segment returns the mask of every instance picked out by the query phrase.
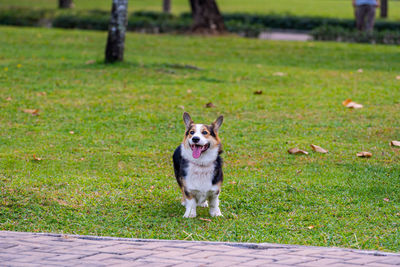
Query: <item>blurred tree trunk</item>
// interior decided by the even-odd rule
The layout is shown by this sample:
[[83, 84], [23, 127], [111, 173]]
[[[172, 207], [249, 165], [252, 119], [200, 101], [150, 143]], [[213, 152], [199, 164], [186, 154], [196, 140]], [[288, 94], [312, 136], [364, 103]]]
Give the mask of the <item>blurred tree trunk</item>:
[[193, 21], [191, 30], [194, 32], [205, 33], [221, 33], [226, 31], [222, 15], [221, 15], [215, 0], [190, 0], [190, 4], [192, 12]]
[[58, 2], [59, 4], [59, 8], [62, 9], [68, 9], [73, 7], [73, 0], [59, 0]]
[[163, 0], [163, 12], [169, 14], [171, 13], [171, 0]]
[[109, 25], [108, 38], [106, 47], [105, 58], [105, 63], [111, 63], [117, 61], [123, 61], [125, 35], [127, 23], [127, 16], [128, 0], [112, 0], [112, 6], [111, 17]]
[[388, 14], [388, 0], [381, 0], [380, 7], [380, 17], [383, 18], [387, 18]]

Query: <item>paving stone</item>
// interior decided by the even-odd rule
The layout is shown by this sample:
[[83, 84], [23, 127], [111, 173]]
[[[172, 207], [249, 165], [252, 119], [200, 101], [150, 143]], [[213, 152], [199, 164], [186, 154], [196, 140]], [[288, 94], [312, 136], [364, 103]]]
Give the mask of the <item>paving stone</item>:
[[373, 265], [370, 266], [377, 267], [397, 267], [400, 265], [394, 265], [386, 263], [380, 263], [374, 262]]
[[315, 260], [314, 258], [308, 257], [301, 257], [288, 256], [284, 257], [278, 257], [276, 263], [279, 264], [296, 265], [298, 265], [304, 263], [310, 262]]
[[181, 264], [175, 265], [173, 266], [175, 267], [202, 267], [207, 266], [206, 264], [198, 262], [186, 262]]
[[71, 254], [56, 254], [58, 255], [54, 255], [51, 257], [46, 258], [46, 260], [51, 261], [57, 262], [64, 261], [76, 260], [82, 257], [81, 255]]
[[143, 251], [145, 250], [139, 251], [138, 250], [127, 254], [122, 255], [122, 257], [128, 259], [132, 260], [144, 257], [147, 257], [155, 253], [158, 253], [155, 251]]
[[219, 255], [212, 257], [212, 260], [216, 262], [223, 261], [230, 261], [234, 262], [239, 263], [247, 261], [254, 260], [250, 255], [248, 255], [249, 257], [230, 256], [228, 256], [222, 255]]
[[387, 256], [383, 257], [381, 256], [376, 258], [379, 258], [375, 261], [378, 263], [382, 263], [396, 265], [400, 265], [400, 256]]
[[98, 261], [103, 261], [103, 260], [111, 258], [116, 256], [116, 254], [106, 253], [98, 253], [93, 255], [81, 257], [80, 259], [87, 261], [93, 261], [91, 260]]
[[362, 265], [372, 263], [377, 261], [377, 257], [365, 255], [360, 257], [360, 255], [357, 256], [359, 257], [355, 257], [352, 259], [347, 259], [343, 261], [343, 263], [350, 264], [355, 264]]
[[240, 244], [201, 242], [192, 242], [122, 239], [52, 235], [28, 233], [4, 232], [0, 231], [0, 266], [84, 266], [157, 266], [161, 267], [168, 266], [225, 266], [232, 267], [236, 266], [301, 267], [333, 266], [340, 267], [360, 266], [369, 267], [387, 267], [400, 266], [400, 254], [390, 254], [382, 252], [349, 250], [336, 248], [289, 246], [274, 244], [261, 244], [256, 246], [252, 245], [248, 248]]
[[213, 258], [211, 257], [218, 255], [222, 255], [218, 252], [214, 251], [205, 251], [193, 252], [192, 250], [192, 253], [187, 255], [188, 258], [199, 259], [204, 259]]
[[254, 260], [249, 261], [241, 263], [240, 264], [240, 265], [245, 266], [269, 266], [269, 264], [274, 263], [274, 260], [272, 259], [256, 259]]
[[192, 246], [191, 249], [195, 249], [207, 251], [218, 251], [222, 252], [231, 251], [235, 249], [235, 248], [229, 246], [221, 245], [195, 245], [197, 246]]
[[286, 255], [291, 252], [290, 251], [283, 249], [263, 249], [261, 250], [255, 251], [255, 252], [251, 254], [261, 255], [270, 256], [282, 255]]
[[311, 267], [331, 266], [335, 266], [337, 264], [341, 264], [340, 260], [338, 259], [319, 259], [317, 260], [308, 262], [300, 264], [298, 264], [298, 266]]

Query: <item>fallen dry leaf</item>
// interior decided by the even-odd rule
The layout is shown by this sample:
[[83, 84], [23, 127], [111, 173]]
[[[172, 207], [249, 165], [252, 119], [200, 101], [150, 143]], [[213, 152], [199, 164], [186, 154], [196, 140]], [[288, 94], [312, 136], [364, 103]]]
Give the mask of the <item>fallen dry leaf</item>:
[[359, 109], [359, 108], [363, 108], [363, 105], [359, 104], [355, 102], [350, 99], [346, 99], [346, 100], [342, 102], [343, 106], [350, 108]]
[[372, 157], [372, 153], [364, 151], [357, 153], [357, 156], [360, 157], [364, 157], [368, 158]]
[[264, 92], [262, 90], [258, 90], [253, 93], [256, 95], [260, 95]]
[[39, 114], [39, 109], [24, 109], [23, 112], [30, 114], [34, 116], [38, 116]]
[[312, 145], [310, 145], [313, 151], [321, 153], [328, 153], [328, 151], [316, 145], [310, 144]]
[[96, 61], [94, 60], [89, 60], [84, 63], [87, 65], [88, 65], [96, 63]]
[[37, 95], [40, 96], [45, 96], [48, 94], [45, 92], [38, 92]]
[[11, 97], [7, 97], [6, 99], [7, 101], [11, 101], [13, 99]]
[[285, 76], [286, 74], [287, 73], [280, 72], [276, 72], [272, 74], [274, 75], [272, 76]]
[[389, 202], [390, 201], [389, 198], [385, 198], [383, 199], [385, 202]]
[[205, 104], [206, 109], [207, 108], [211, 108], [216, 107], [212, 102], [208, 102], [210, 103]]
[[397, 78], [395, 79], [400, 80], [400, 75], [395, 77]]
[[297, 148], [292, 148], [288, 150], [288, 153], [291, 154], [303, 154], [308, 155], [308, 152], [303, 150], [301, 150]]
[[400, 147], [400, 141], [391, 141], [390, 145], [392, 146], [396, 146]]
[[358, 73], [362, 73], [363, 71], [363, 69], [358, 69], [357, 71]]
[[315, 227], [312, 225], [308, 226], [307, 228], [311, 230], [312, 229]]
[[192, 93], [192, 91], [193, 90], [189, 89], [188, 88], [187, 93], [191, 94], [189, 93]]
[[200, 217], [199, 220], [211, 222], [213, 221], [211, 219], [203, 218]]
[[37, 157], [34, 153], [33, 158], [33, 160], [37, 161], [41, 161], [43, 159], [39, 157]]
[[236, 184], [236, 181], [230, 181], [229, 184]]

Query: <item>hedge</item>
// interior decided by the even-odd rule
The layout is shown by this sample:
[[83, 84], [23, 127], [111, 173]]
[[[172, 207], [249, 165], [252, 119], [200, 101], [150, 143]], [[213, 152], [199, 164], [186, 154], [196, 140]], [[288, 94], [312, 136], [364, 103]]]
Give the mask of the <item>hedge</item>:
[[[233, 13], [229, 14], [223, 14], [224, 20], [228, 31], [249, 37], [257, 37], [259, 33], [268, 29], [279, 29], [305, 31], [315, 30], [314, 35], [321, 39], [329, 37], [322, 37], [322, 31], [328, 32], [332, 32], [334, 27], [338, 32], [340, 27], [340, 29], [353, 30], [355, 26], [354, 20], [317, 17], [303, 17], [288, 15], [279, 15], [275, 14], [259, 15], [240, 13]], [[41, 26], [65, 28], [72, 28], [102, 30], [108, 30], [110, 12], [98, 10], [85, 11], [69, 10], [54, 10], [19, 8], [0, 8], [0, 24], [6, 25], [29, 26]], [[190, 30], [191, 20], [191, 13], [184, 13], [178, 16], [156, 12], [139, 11], [128, 15], [128, 30], [151, 33], [184, 32]], [[395, 31], [400, 31], [400, 22], [378, 21], [374, 24], [376, 32], [390, 31], [390, 35], [395, 34]], [[330, 35], [327, 32], [324, 36]], [[364, 40], [361, 36], [359, 40]], [[379, 36], [379, 40], [383, 39]]]
[[400, 45], [400, 31], [392, 31], [388, 30], [384, 31], [362, 32], [355, 30], [350, 30], [345, 28], [325, 25], [315, 29], [311, 33], [315, 40], [328, 41], [354, 42], [363, 43], [381, 44]]

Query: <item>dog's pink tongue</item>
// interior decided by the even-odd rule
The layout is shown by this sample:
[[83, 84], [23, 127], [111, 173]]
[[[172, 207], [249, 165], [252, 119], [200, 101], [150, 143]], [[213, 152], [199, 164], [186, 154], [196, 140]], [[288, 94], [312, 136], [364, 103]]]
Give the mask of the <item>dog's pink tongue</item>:
[[197, 159], [198, 158], [200, 157], [202, 150], [200, 146], [194, 146], [194, 148], [192, 150], [192, 154], [193, 158]]

